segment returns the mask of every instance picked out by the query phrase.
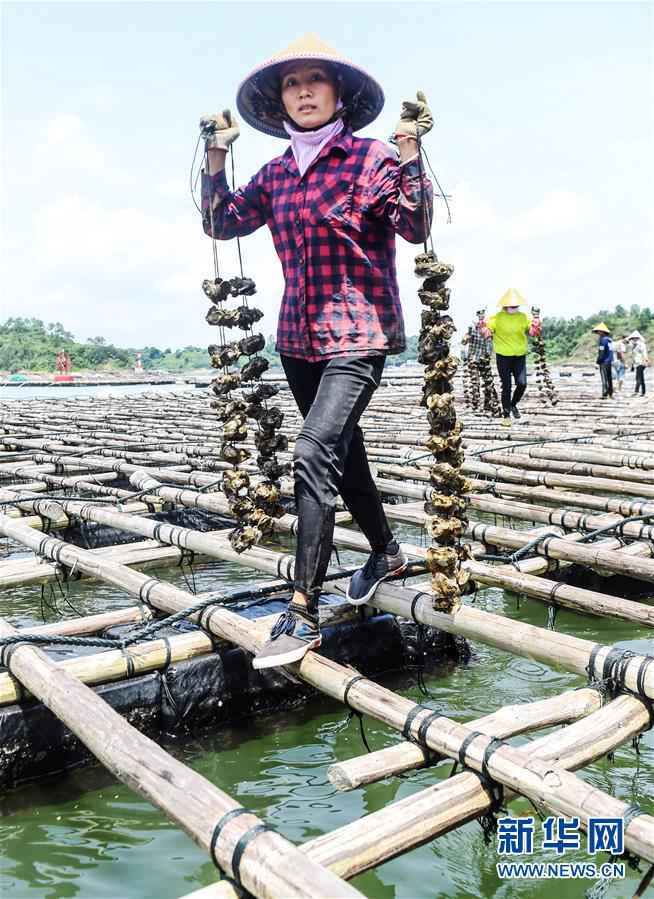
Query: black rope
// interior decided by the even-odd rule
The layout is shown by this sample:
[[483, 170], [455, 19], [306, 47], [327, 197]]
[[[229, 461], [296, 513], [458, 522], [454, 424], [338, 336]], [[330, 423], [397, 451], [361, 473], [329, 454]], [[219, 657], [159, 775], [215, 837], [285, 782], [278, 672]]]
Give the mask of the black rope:
[[[122, 638], [86, 636], [85, 637], [39, 634], [18, 634], [0, 638], [0, 665], [7, 667], [5, 660], [11, 657], [10, 648], [18, 644], [33, 645], [57, 645], [85, 647], [96, 646], [105, 649], [122, 649], [149, 638], [165, 627], [169, 627], [197, 613], [206, 611], [210, 606], [216, 606], [212, 613], [219, 611], [220, 606], [228, 603], [236, 605], [240, 600], [260, 599], [271, 594], [279, 592], [279, 584], [270, 584], [253, 589], [234, 590], [226, 593], [209, 594], [200, 601], [165, 618], [154, 621]], [[139, 598], [147, 603], [147, 596], [159, 582], [155, 579], [148, 579], [139, 590]], [[210, 615], [202, 626], [206, 627], [211, 619]]]
[[600, 651], [605, 648], [603, 644], [596, 643], [591, 650], [588, 663], [585, 669], [588, 677], [588, 682], [589, 686], [596, 686], [600, 683], [595, 673], [595, 662]]
[[[616, 533], [622, 540], [626, 539], [624, 533], [624, 526], [629, 523], [648, 520], [654, 518], [654, 514], [648, 514], [644, 515], [635, 515], [624, 518], [610, 525], [599, 528], [585, 535], [577, 542], [582, 544], [594, 541], [599, 536], [605, 534]], [[639, 539], [642, 535], [642, 528], [639, 536], [631, 539]]]
[[[538, 554], [549, 560], [548, 546], [552, 539], [560, 539], [561, 534], [554, 532], [549, 532], [539, 535], [517, 550], [511, 553], [496, 554], [486, 553], [476, 555], [475, 558], [481, 561], [496, 561], [505, 564], [511, 564], [520, 571], [518, 562], [524, 558], [541, 544], [541, 550]], [[477, 537], [477, 525], [473, 529], [473, 536], [485, 545], [485, 537], [488, 525], [483, 525], [482, 537]]]
[[633, 899], [638, 899], [642, 896], [654, 877], [654, 864], [652, 864], [641, 880], [637, 889], [634, 894]]
[[[180, 558], [178, 564], [181, 573], [189, 592], [196, 596], [197, 593], [197, 586], [194, 567], [195, 551], [191, 550], [186, 547], [180, 546]], [[184, 570], [184, 565], [188, 566], [191, 579], [190, 584], [188, 578]]]
[[343, 702], [349, 710], [349, 712], [346, 724], [350, 722], [355, 715], [358, 718], [360, 733], [363, 743], [368, 753], [373, 752], [367, 739], [363, 723], [363, 714], [359, 710], [354, 708], [349, 704], [348, 699], [349, 692], [353, 685], [359, 681], [368, 679], [363, 675], [359, 674], [352, 677], [347, 683], [344, 689], [343, 698]]

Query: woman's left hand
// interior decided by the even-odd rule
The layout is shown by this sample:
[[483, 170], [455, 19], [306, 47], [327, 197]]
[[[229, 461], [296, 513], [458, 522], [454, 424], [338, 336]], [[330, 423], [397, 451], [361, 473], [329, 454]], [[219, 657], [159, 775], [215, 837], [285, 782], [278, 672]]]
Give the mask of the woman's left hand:
[[427, 99], [422, 91], [417, 91], [417, 102], [409, 101], [404, 101], [399, 121], [392, 136], [398, 140], [421, 137], [432, 129], [434, 121], [432, 113], [427, 103]]

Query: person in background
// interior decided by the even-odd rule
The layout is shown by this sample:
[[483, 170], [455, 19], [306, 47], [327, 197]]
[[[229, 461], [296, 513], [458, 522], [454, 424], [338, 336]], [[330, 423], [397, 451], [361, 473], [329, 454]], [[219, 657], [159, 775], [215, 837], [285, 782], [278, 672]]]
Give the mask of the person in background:
[[492, 350], [492, 340], [484, 328], [483, 317], [473, 325], [469, 326], [466, 334], [462, 340], [462, 344], [466, 346], [468, 361], [472, 363], [478, 363], [490, 357]]
[[[541, 323], [538, 317], [531, 318], [528, 314], [520, 311], [520, 306], [525, 305], [526, 301], [518, 291], [511, 287], [499, 300], [500, 312], [479, 324], [483, 337], [492, 337], [492, 344], [496, 354], [496, 364], [501, 383], [501, 401], [503, 413], [502, 425], [511, 426], [511, 415], [518, 420], [521, 416], [517, 405], [525, 392], [527, 384], [527, 371], [526, 358], [528, 350], [528, 335], [537, 336], [541, 330]], [[516, 383], [512, 393], [512, 379]]]
[[624, 381], [626, 362], [626, 357], [627, 347], [625, 341], [627, 336], [623, 334], [614, 346], [614, 358], [613, 373], [617, 382], [617, 390], [622, 392]]
[[632, 361], [636, 377], [634, 394], [645, 396], [646, 391], [645, 378], [645, 368], [649, 366], [649, 360], [646, 342], [638, 330], [634, 330], [627, 338], [631, 345]]
[[474, 329], [471, 324], [467, 329], [466, 333], [461, 341], [460, 357], [462, 362], [467, 362], [469, 355], [468, 345], [473, 334]]
[[339, 493], [373, 549], [366, 564], [351, 577], [345, 597], [354, 605], [365, 604], [382, 581], [403, 572], [408, 561], [390, 529], [368, 462], [359, 421], [380, 383], [387, 355], [403, 352], [406, 343], [395, 261], [396, 234], [416, 245], [427, 239], [432, 215], [432, 187], [420, 165], [417, 140], [431, 130], [434, 121], [423, 94], [404, 104], [392, 138], [397, 150], [378, 140], [354, 136], [378, 116], [385, 101], [381, 87], [368, 73], [310, 34], [261, 64], [239, 86], [236, 103], [243, 118], [256, 129], [291, 143], [282, 153], [263, 166], [243, 188], [229, 189], [224, 169], [226, 153], [240, 132], [229, 111], [202, 119], [209, 169], [203, 176], [202, 201], [205, 234], [225, 241], [268, 226], [286, 278], [276, 343], [291, 392], [304, 419], [294, 450], [295, 497], [298, 517], [293, 600], [272, 627], [270, 638], [252, 662], [256, 670], [296, 662], [321, 644], [318, 604], [332, 549], [336, 500]]
[[601, 322], [591, 330], [598, 335], [598, 352], [596, 363], [599, 367], [602, 387], [602, 399], [613, 398], [613, 389], [612, 370], [614, 353], [610, 330], [604, 322]]

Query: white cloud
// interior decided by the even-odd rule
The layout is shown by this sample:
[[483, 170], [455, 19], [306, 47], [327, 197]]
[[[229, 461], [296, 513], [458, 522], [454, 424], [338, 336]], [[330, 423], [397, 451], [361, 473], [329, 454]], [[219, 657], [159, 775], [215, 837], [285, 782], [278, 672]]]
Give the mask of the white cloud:
[[[204, 319], [208, 304], [201, 290], [201, 281], [213, 271], [210, 241], [202, 234], [198, 214], [191, 208], [186, 173], [139, 178], [136, 164], [124, 175], [115, 157], [92, 140], [81, 116], [69, 114], [55, 117], [45, 127], [45, 145], [39, 151], [38, 175], [23, 182], [19, 191], [13, 179], [14, 207], [8, 257], [11, 269], [6, 279], [6, 315], [28, 315], [61, 322], [81, 338], [101, 334], [117, 344], [176, 346], [209, 344], [215, 335]], [[631, 235], [622, 224], [618, 240], [610, 217], [593, 215], [593, 204], [587, 195], [560, 187], [533, 198], [533, 205], [509, 214], [501, 210], [490, 185], [463, 179], [452, 190], [453, 223], [446, 226], [444, 202], [438, 201], [434, 238], [439, 256], [455, 265], [452, 287], [452, 313], [461, 332], [480, 307], [494, 309], [497, 298], [511, 285], [550, 315], [572, 315], [619, 303], [622, 285], [640, 294], [634, 301], [643, 303], [653, 280], [636, 262], [647, 250], [635, 224]], [[258, 283], [256, 303], [266, 314], [259, 327], [265, 334], [274, 333], [283, 287], [281, 269], [267, 228], [242, 240], [245, 273]], [[413, 274], [413, 257], [421, 248], [398, 239], [397, 268], [408, 334], [418, 331], [422, 309], [417, 296], [418, 281]], [[236, 241], [218, 243], [221, 273], [230, 277], [239, 271]], [[50, 176], [46, 193], [40, 177]]]
[[75, 170], [81, 173], [101, 172], [106, 166], [106, 157], [100, 147], [92, 140], [79, 116], [72, 114], [62, 114], [48, 121], [45, 128], [45, 140], [34, 147], [33, 167], [35, 171], [64, 169]]
[[514, 216], [505, 223], [503, 230], [506, 237], [510, 240], [519, 240], [524, 241], [572, 230], [585, 224], [591, 219], [593, 208], [592, 200], [586, 195], [563, 189], [549, 191], [535, 206]]
[[[451, 227], [456, 235], [477, 229], [490, 227], [496, 224], [497, 216], [489, 201], [480, 194], [470, 182], [464, 181], [456, 185], [452, 191], [452, 196], [448, 200], [452, 215]], [[435, 206], [437, 213], [437, 221], [446, 221], [447, 210], [444, 200], [435, 196]]]
[[[53, 268], [73, 266], [79, 270], [111, 271], [129, 273], [159, 264], [174, 265], [176, 257], [184, 259], [196, 237], [185, 220], [174, 219], [166, 221], [162, 217], [139, 208], [111, 209], [80, 194], [69, 194], [58, 198], [38, 211], [34, 222], [37, 253], [46, 266]], [[154, 279], [158, 274], [155, 268], [151, 273]]]

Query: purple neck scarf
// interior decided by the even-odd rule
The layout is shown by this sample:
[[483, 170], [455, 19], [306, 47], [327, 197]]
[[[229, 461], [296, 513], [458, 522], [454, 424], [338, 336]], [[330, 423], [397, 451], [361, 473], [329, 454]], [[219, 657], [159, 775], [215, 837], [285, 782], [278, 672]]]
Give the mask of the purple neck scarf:
[[[344, 128], [343, 120], [339, 118], [333, 122], [325, 124], [320, 128], [310, 131], [299, 131], [286, 121], [283, 122], [284, 128], [291, 138], [291, 147], [301, 178], [308, 168], [328, 141], [341, 132]], [[343, 108], [340, 100], [336, 109]]]

